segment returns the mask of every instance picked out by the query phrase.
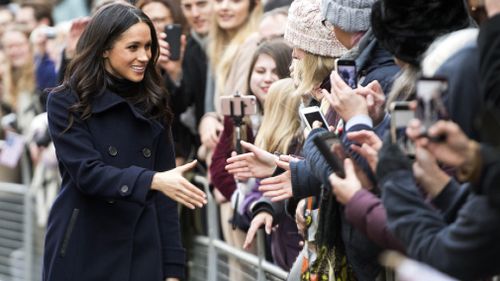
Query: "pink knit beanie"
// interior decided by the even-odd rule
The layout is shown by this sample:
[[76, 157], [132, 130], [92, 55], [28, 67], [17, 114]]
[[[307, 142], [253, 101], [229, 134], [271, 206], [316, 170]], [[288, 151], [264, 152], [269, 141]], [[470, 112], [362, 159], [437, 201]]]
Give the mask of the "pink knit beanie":
[[285, 39], [294, 46], [313, 54], [330, 57], [340, 57], [346, 50], [336, 38], [332, 30], [322, 24], [322, 18], [320, 10], [320, 0], [294, 0], [289, 8], [288, 19], [285, 34]]

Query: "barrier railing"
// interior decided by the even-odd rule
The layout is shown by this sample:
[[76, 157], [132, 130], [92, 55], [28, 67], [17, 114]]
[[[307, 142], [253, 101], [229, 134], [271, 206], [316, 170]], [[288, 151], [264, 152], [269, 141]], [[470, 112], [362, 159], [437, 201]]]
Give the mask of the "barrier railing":
[[41, 280], [41, 265], [42, 261], [44, 229], [36, 226], [34, 218], [34, 200], [29, 188], [31, 180], [31, 172], [27, 154], [23, 154], [20, 164], [22, 184], [18, 184], [5, 182], [0, 182], [0, 280], [5, 281], [36, 281]]
[[[264, 239], [265, 239], [263, 230], [258, 232], [257, 239], [257, 256], [231, 246], [219, 239], [219, 223], [216, 203], [211, 195], [208, 187], [208, 183], [204, 177], [200, 176], [195, 176], [194, 181], [204, 186], [205, 191], [207, 195], [207, 223], [208, 237], [204, 236], [197, 236], [194, 240], [194, 247], [192, 250], [192, 259], [189, 263], [190, 269], [190, 280], [195, 281], [201, 280], [206, 281], [229, 280], [229, 271], [234, 270], [239, 270], [238, 275], [242, 279], [237, 281], [252, 280], [262, 281], [267, 280], [285, 280], [288, 273], [279, 267], [265, 260]], [[236, 259], [241, 266], [237, 268], [229, 266], [228, 259]]]

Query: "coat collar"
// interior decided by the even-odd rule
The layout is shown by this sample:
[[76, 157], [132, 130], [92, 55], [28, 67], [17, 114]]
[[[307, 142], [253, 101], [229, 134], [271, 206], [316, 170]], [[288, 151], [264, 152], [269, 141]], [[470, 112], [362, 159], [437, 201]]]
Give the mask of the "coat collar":
[[133, 114], [135, 118], [147, 122], [151, 127], [153, 131], [154, 136], [157, 136], [163, 129], [163, 127], [158, 121], [146, 118], [143, 112], [129, 103], [122, 97], [112, 91], [107, 89], [102, 91], [97, 95], [93, 99], [91, 108], [92, 114], [102, 113], [103, 112], [109, 110], [118, 105], [124, 103], [128, 105]]
[[100, 113], [109, 109], [119, 104], [128, 102], [125, 99], [113, 92], [108, 90], [104, 90], [99, 93], [99, 94], [95, 96], [92, 102], [91, 111], [92, 109], [92, 114]]

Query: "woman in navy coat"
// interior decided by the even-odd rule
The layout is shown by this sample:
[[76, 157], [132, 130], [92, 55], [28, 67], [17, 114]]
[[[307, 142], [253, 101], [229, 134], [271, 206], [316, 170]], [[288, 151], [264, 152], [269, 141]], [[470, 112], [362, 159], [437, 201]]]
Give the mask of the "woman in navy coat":
[[205, 194], [192, 185], [181, 174], [195, 166], [195, 162], [176, 168], [170, 125], [172, 115], [168, 108], [166, 91], [161, 86], [161, 79], [155, 67], [160, 51], [152, 22], [139, 10], [128, 4], [111, 4], [100, 9], [91, 20], [78, 43], [76, 56], [69, 66], [63, 84], [49, 95], [47, 106], [49, 129], [55, 145], [62, 179], [61, 191], [52, 208], [46, 235], [43, 280], [86, 280], [178, 280], [184, 277], [185, 265], [185, 252], [181, 244], [176, 200], [190, 208], [201, 207], [206, 203]]

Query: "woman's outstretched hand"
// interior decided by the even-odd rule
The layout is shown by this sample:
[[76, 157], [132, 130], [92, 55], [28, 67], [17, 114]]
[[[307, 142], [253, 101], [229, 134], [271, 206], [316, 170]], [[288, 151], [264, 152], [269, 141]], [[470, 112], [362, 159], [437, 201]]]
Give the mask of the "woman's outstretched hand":
[[161, 192], [170, 198], [192, 209], [196, 207], [200, 208], [207, 203], [206, 194], [188, 181], [183, 175], [184, 173], [193, 169], [197, 165], [197, 160], [194, 161], [164, 172], [158, 172], [154, 175], [151, 187], [151, 189], [160, 191]]
[[275, 161], [278, 160], [278, 157], [250, 143], [241, 140], [242, 147], [250, 152], [238, 155], [234, 155], [226, 160], [228, 164], [224, 167], [228, 172], [240, 180], [247, 180], [252, 177], [259, 178], [265, 178], [271, 176], [276, 168], [276, 164]]

